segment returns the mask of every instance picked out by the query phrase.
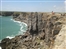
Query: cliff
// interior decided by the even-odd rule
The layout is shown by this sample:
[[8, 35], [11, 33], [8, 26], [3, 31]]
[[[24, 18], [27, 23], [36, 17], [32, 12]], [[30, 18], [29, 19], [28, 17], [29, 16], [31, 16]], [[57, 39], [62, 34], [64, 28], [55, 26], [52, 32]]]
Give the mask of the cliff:
[[[57, 28], [57, 25], [63, 24], [60, 22], [56, 22], [62, 17], [60, 13], [60, 15], [54, 15], [47, 13], [43, 13], [37, 12], [39, 13], [35, 12], [31, 12], [33, 13], [21, 13], [17, 16], [13, 16], [13, 20], [14, 19], [18, 21], [25, 22], [28, 26], [28, 30], [26, 31], [30, 32], [31, 35], [38, 34], [41, 32], [42, 32], [46, 33], [48, 30], [48, 33], [51, 29], [51, 31], [56, 28]], [[61, 28], [57, 29], [60, 30], [60, 29]], [[54, 27], [55, 27], [55, 28], [54, 29]], [[53, 30], [53, 32], [54, 32], [54, 31]]]
[[59, 33], [56, 37], [54, 44], [53, 49], [66, 49], [66, 17], [65, 17], [62, 19], [60, 20], [64, 22], [64, 25], [63, 23], [62, 28]]
[[0, 45], [2, 48], [3, 49], [52, 49], [55, 41], [56, 39], [56, 35], [58, 35], [62, 27], [62, 26], [65, 22], [59, 20], [63, 20], [64, 17], [66, 17], [66, 16], [63, 16], [60, 14], [55, 14], [53, 15], [49, 13], [33, 12], [27, 12], [29, 13], [25, 12], [21, 12], [23, 13], [15, 14], [14, 12], [13, 16], [13, 20], [14, 19], [17, 21], [25, 22], [28, 26], [28, 29], [24, 35], [19, 35], [12, 39], [10, 39], [6, 38], [1, 41]]
[[10, 16], [15, 12], [10, 12], [6, 11], [8, 12], [4, 11], [0, 11], [0, 15], [3, 16]]

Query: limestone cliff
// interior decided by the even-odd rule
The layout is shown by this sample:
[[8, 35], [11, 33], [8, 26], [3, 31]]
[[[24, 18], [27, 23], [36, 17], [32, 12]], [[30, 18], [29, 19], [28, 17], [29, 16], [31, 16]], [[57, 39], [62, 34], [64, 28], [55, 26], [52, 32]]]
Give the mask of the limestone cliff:
[[59, 33], [56, 37], [54, 44], [53, 49], [66, 49], [66, 17], [64, 17], [61, 21], [65, 22], [64, 23], [62, 26], [62, 28]]
[[3, 49], [52, 49], [55, 41], [56, 39], [56, 35], [58, 35], [60, 31], [63, 24], [63, 21], [59, 21], [64, 18], [62, 17], [66, 17], [66, 16], [61, 16], [61, 13], [60, 15], [58, 14], [53, 15], [49, 13], [45, 13], [35, 12], [30, 12], [28, 13], [24, 12], [22, 13], [16, 14], [18, 15], [13, 14], [13, 19], [16, 19], [14, 20], [19, 21], [27, 23], [28, 27], [28, 29], [24, 35], [20, 35], [15, 37], [16, 38], [10, 39], [6, 38], [1, 41], [0, 45], [2, 48]]

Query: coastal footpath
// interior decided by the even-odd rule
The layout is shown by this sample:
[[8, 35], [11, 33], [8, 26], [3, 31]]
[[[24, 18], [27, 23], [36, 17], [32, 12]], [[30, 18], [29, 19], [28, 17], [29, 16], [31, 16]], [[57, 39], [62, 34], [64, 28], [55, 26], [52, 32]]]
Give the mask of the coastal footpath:
[[[66, 19], [64, 18], [66, 18], [66, 14], [65, 13], [63, 14], [57, 13], [53, 14], [51, 13], [47, 13], [43, 12], [45, 13], [39, 12], [19, 12], [18, 13], [14, 13], [10, 14], [12, 15], [14, 20], [23, 22], [27, 24], [28, 26], [28, 28], [26, 32], [22, 35], [15, 36], [15, 37], [11, 39], [7, 38], [3, 39], [0, 44], [0, 45], [2, 48], [3, 49], [60, 49], [60, 47], [64, 46], [63, 45], [62, 43], [60, 46], [55, 46], [58, 45], [59, 41], [61, 44], [61, 40], [63, 44], [63, 42], [64, 41], [66, 40], [66, 39], [62, 40], [66, 35], [65, 34], [64, 32], [64, 36], [61, 30], [63, 30], [64, 27], [62, 26], [66, 23]], [[65, 48], [66, 49], [65, 46], [63, 49]], [[59, 48], [55, 48], [58, 47], [59, 47]], [[59, 35], [60, 34], [62, 35]]]

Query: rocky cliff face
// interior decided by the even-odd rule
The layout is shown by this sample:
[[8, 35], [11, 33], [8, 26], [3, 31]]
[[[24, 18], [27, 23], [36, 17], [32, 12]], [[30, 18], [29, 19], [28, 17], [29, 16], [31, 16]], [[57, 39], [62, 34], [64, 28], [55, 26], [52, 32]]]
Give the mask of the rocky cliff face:
[[[51, 27], [51, 30], [53, 28], [53, 25], [55, 25], [54, 22], [58, 20], [58, 17], [55, 16], [50, 16], [50, 15], [48, 15], [47, 13], [37, 13], [37, 12], [32, 12], [32, 13], [20, 13], [20, 15], [17, 16], [17, 17], [15, 18], [15, 16], [13, 17], [15, 20], [20, 21], [27, 23], [28, 26], [28, 30], [31, 34], [34, 34], [35, 33], [35, 34], [38, 34], [39, 32], [45, 31], [45, 28], [47, 28], [47, 27], [50, 28]], [[50, 18], [50, 17], [52, 17]], [[51, 26], [49, 27], [49, 26]], [[33, 33], [32, 33], [33, 32]]]
[[[32, 13], [23, 13], [23, 14], [21, 12], [19, 16], [17, 16], [16, 20], [19, 20], [24, 22], [27, 23], [28, 26], [28, 31], [31, 35], [34, 35], [34, 34], [39, 35], [41, 39], [41, 36], [42, 36], [42, 39], [44, 39], [47, 45], [50, 45], [50, 41], [54, 39], [56, 34], [57, 35], [59, 32], [61, 28], [61, 25], [62, 23], [59, 22], [56, 22], [60, 18], [58, 16], [55, 16], [55, 15], [49, 15], [47, 13], [37, 13], [37, 12], [34, 13], [33, 11]], [[42, 35], [41, 35], [42, 34]]]
[[0, 11], [0, 15], [3, 16], [8, 17], [6, 16], [10, 16], [15, 12], [12, 12]]
[[66, 49], [66, 24], [64, 25], [63, 25], [61, 30], [57, 36], [55, 40], [54, 46], [53, 49]]
[[18, 21], [21, 21], [27, 23], [28, 27], [28, 28], [27, 32], [23, 35], [16, 36], [16, 37], [12, 39], [8, 39], [6, 38], [2, 40], [0, 46], [1, 44], [2, 49], [52, 49], [53, 43], [54, 45], [54, 41], [55, 39], [57, 34], [59, 34], [60, 29], [61, 31], [62, 22], [58, 21], [62, 18], [61, 14], [60, 16], [56, 15], [51, 15], [47, 13], [41, 13], [37, 12], [39, 13], [35, 12], [30, 12], [32, 13], [20, 13], [20, 14], [16, 16], [15, 17], [15, 14], [13, 18]]
[[56, 37], [54, 44], [53, 49], [66, 49], [66, 17], [62, 18], [61, 20], [64, 24], [63, 23], [62, 28], [59, 33]]

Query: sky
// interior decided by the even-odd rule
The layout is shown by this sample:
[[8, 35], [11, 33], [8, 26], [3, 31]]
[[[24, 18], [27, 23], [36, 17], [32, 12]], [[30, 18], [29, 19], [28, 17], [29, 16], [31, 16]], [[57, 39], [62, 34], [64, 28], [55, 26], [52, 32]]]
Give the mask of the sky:
[[66, 12], [66, 0], [0, 0], [1, 4], [0, 2], [0, 11], [17, 11], [30, 12], [52, 12], [50, 11], [59, 12]]

